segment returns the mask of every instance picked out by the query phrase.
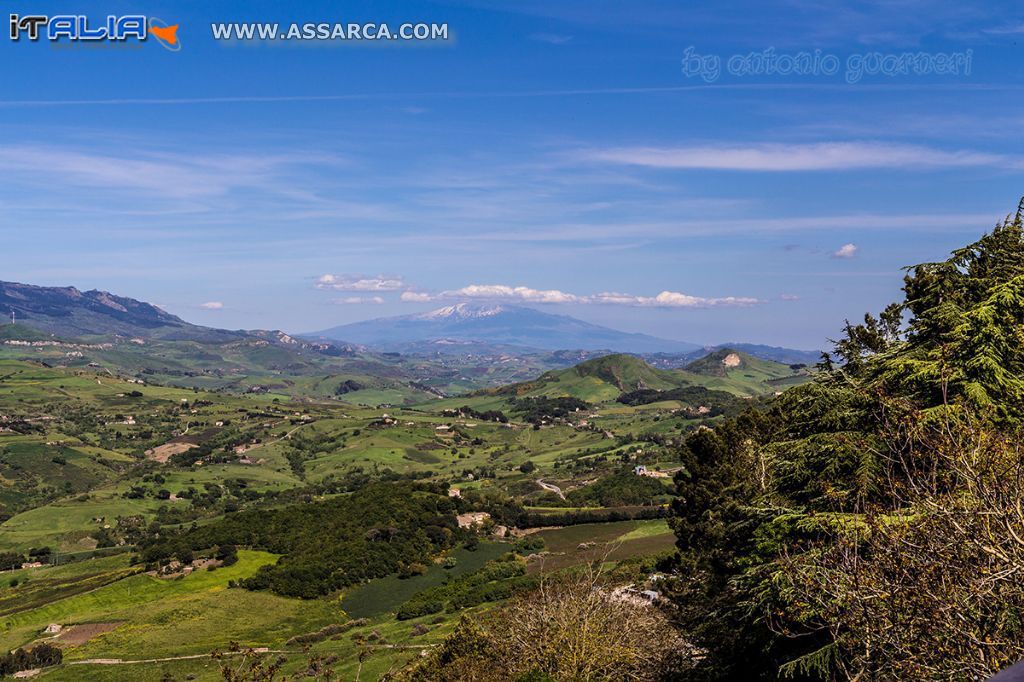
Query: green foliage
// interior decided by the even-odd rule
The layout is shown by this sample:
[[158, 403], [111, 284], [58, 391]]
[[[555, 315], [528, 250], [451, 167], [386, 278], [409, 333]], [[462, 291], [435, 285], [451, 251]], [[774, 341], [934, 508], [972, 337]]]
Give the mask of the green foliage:
[[719, 390], [710, 390], [702, 386], [688, 386], [661, 391], [653, 389], [639, 389], [620, 394], [615, 400], [622, 404], [633, 406], [645, 405], [656, 402], [673, 400], [681, 402], [688, 406], [695, 407], [703, 406], [709, 409], [703, 416], [711, 417], [723, 414], [737, 403], [735, 396], [730, 393]]
[[[994, 471], [1003, 472], [985, 483], [975, 471], [983, 445], [945, 442], [967, 426], [957, 415], [982, 414], [976, 443], [996, 442], [1024, 420], [1024, 236], [1019, 220], [1008, 220], [973, 244], [954, 252], [948, 260], [908, 268], [903, 299], [859, 324], [849, 323], [812, 383], [789, 390], [764, 413], [749, 412], [689, 434], [681, 451], [683, 470], [676, 476], [675, 526], [681, 572], [691, 577], [678, 590], [679, 619], [688, 639], [708, 653], [698, 664], [703, 679], [743, 679], [873, 677], [932, 678], [942, 669], [991, 673], [998, 647], [985, 645], [992, 662], [979, 662], [976, 641], [1013, 641], [1018, 615], [1007, 613], [1006, 602], [1016, 603], [1015, 593], [994, 599], [973, 583], [993, 572], [993, 557], [1008, 557], [991, 549], [1000, 531], [991, 527], [1006, 506], [1005, 477], [1021, 469], [1019, 449], [1004, 448]], [[991, 526], [986, 534], [972, 532], [972, 499], [991, 499], [991, 510], [978, 517]], [[987, 539], [988, 552], [969, 548], [979, 534]], [[898, 630], [904, 639], [883, 635]]]
[[27, 650], [21, 648], [0, 657], [0, 676], [8, 676], [20, 671], [59, 665], [63, 657], [59, 648], [46, 643], [40, 643]]
[[531, 534], [517, 539], [513, 545], [513, 548], [516, 553], [524, 556], [542, 551], [546, 548], [546, 541], [540, 536], [536, 534]]
[[[976, 242], [957, 251], [946, 261], [919, 265], [909, 269], [904, 286], [905, 302], [890, 306], [877, 323], [847, 329], [847, 337], [837, 344], [837, 353], [849, 363], [847, 373], [867, 385], [882, 387], [913, 399], [922, 409], [959, 401], [973, 408], [993, 411], [1000, 420], [1012, 424], [1020, 423], [1024, 408], [1024, 330], [1019, 323], [1024, 315], [1024, 234], [1019, 220], [1007, 220]], [[897, 310], [910, 313], [905, 332], [899, 332]]]
[[525, 421], [534, 425], [559, 419], [564, 419], [577, 412], [590, 409], [590, 405], [584, 401], [574, 397], [526, 397], [528, 398], [511, 399], [512, 411], [520, 416]]
[[423, 590], [399, 608], [396, 615], [399, 620], [406, 620], [438, 612], [443, 610], [454, 611], [474, 606], [486, 602], [506, 599], [519, 590], [527, 589], [533, 585], [533, 579], [525, 577], [526, 567], [522, 560], [489, 561], [485, 567], [470, 574], [451, 579], [444, 584]]
[[444, 416], [471, 418], [483, 421], [491, 421], [501, 423], [507, 423], [508, 419], [506, 415], [498, 410], [486, 410], [480, 411], [465, 405], [458, 408], [445, 410], [441, 413]]
[[4, 552], [0, 554], [0, 570], [5, 571], [20, 568], [22, 563], [26, 561], [24, 556], [15, 552]]
[[324, 501], [287, 506], [279, 509], [241, 511], [214, 523], [140, 543], [142, 561], [152, 562], [216, 546], [239, 545], [260, 548], [282, 555], [275, 564], [263, 567], [243, 584], [250, 589], [268, 589], [282, 595], [313, 598], [371, 578], [381, 577], [399, 570], [412, 571], [415, 565], [427, 563], [431, 555], [452, 546], [460, 536], [454, 516], [455, 505], [447, 496], [408, 484], [374, 484], [352, 494]]
[[671, 492], [658, 479], [634, 474], [630, 468], [603, 478], [593, 484], [568, 492], [567, 499], [572, 505], [581, 507], [590, 506], [616, 507], [621, 506], [655, 504]]

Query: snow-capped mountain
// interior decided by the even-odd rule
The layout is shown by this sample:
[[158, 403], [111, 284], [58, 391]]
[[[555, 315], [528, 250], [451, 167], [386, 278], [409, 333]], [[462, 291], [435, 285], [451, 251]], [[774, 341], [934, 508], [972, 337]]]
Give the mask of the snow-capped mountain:
[[498, 305], [492, 305], [461, 303], [409, 316], [415, 319], [426, 320], [462, 320], [486, 318], [501, 314], [507, 311], [509, 307]]

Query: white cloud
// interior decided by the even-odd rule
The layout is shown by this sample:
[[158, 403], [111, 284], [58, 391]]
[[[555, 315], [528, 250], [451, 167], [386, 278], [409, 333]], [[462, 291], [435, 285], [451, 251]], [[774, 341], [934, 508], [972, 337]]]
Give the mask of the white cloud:
[[208, 310], [218, 310], [223, 309], [224, 306], [222, 302], [216, 301], [211, 301], [203, 303], [198, 307]]
[[428, 302], [437, 299], [434, 295], [427, 293], [412, 291], [403, 291], [400, 297], [401, 300], [407, 302]]
[[372, 304], [382, 304], [385, 302], [383, 298], [379, 296], [375, 296], [371, 297], [348, 297], [335, 300], [335, 303], [349, 305]]
[[602, 304], [626, 305], [640, 307], [687, 308], [701, 308], [727, 306], [747, 306], [759, 303], [758, 299], [750, 297], [731, 297], [710, 298], [695, 296], [679, 292], [663, 291], [654, 297], [638, 296], [619, 293], [607, 292], [588, 297], [587, 302]]
[[666, 308], [699, 308], [754, 305], [760, 303], [759, 299], [751, 297], [703, 297], [670, 291], [663, 291], [655, 296], [639, 296], [625, 293], [605, 292], [592, 295], [579, 295], [557, 290], [539, 290], [524, 286], [486, 285], [473, 284], [454, 290], [443, 291], [438, 294], [430, 294], [408, 291], [402, 293], [401, 300], [408, 302], [425, 302], [441, 300], [483, 299], [488, 300], [512, 300], [530, 303], [553, 304], [592, 304]]
[[784, 301], [796, 301], [800, 300], [800, 296], [796, 295], [788, 294], [782, 294], [778, 297]]
[[382, 275], [374, 276], [368, 276], [357, 274], [325, 274], [318, 278], [315, 285], [317, 289], [327, 289], [341, 291], [395, 291], [403, 288], [405, 284], [402, 278]]
[[858, 252], [858, 247], [852, 243], [847, 243], [842, 246], [832, 254], [832, 258], [843, 259], [850, 259], [855, 257]]
[[522, 286], [492, 285], [477, 285], [473, 284], [454, 291], [443, 291], [441, 296], [447, 298], [515, 299], [525, 301], [539, 303], [573, 303], [580, 302], [580, 297], [557, 290], [538, 290]]
[[667, 169], [697, 169], [759, 171], [851, 170], [873, 168], [936, 167], [956, 167], [1004, 165], [1009, 162], [1003, 155], [963, 150], [948, 151], [924, 146], [870, 142], [827, 142], [790, 144], [770, 143], [747, 145], [707, 145], [672, 147], [635, 146], [586, 151], [581, 156], [585, 160]]

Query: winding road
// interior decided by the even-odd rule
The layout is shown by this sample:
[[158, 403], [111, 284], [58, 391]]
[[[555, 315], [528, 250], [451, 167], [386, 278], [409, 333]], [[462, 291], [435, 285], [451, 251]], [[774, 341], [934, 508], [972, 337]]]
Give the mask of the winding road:
[[566, 499], [560, 487], [552, 484], [546, 483], [542, 479], [537, 479], [536, 482], [539, 486], [546, 490], [554, 493], [558, 495], [562, 500]]

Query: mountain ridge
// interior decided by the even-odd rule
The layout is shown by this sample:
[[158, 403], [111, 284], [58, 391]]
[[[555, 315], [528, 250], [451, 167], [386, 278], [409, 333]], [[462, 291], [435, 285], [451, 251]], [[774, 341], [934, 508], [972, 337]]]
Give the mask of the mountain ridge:
[[84, 291], [72, 286], [50, 287], [12, 282], [0, 281], [0, 313], [21, 323], [51, 335], [72, 338], [96, 336], [113, 336], [149, 338], [168, 340], [200, 340], [210, 342], [223, 342], [244, 338], [245, 332], [225, 330], [191, 324], [153, 304], [95, 289]]

